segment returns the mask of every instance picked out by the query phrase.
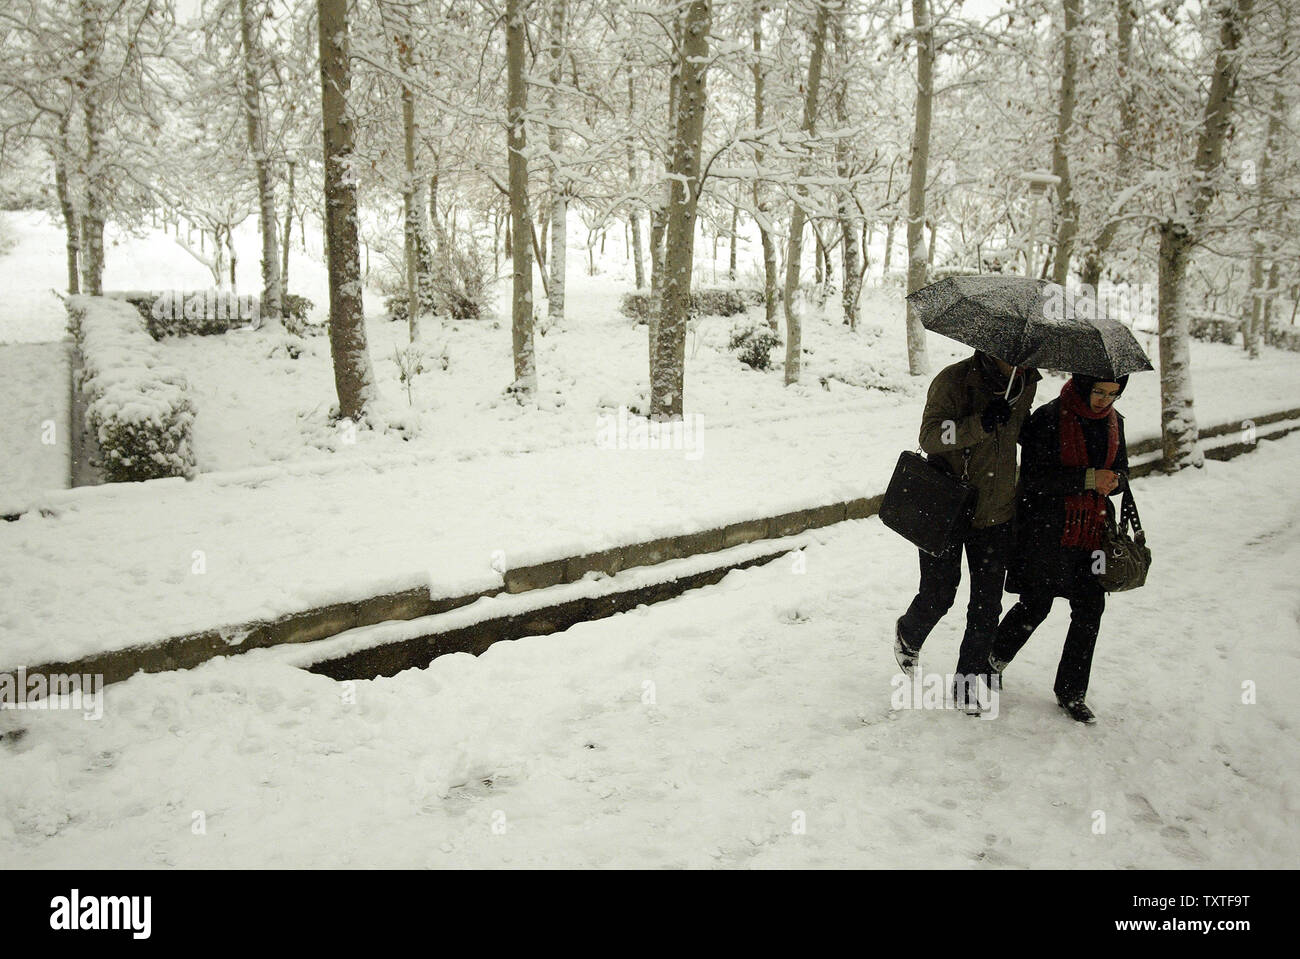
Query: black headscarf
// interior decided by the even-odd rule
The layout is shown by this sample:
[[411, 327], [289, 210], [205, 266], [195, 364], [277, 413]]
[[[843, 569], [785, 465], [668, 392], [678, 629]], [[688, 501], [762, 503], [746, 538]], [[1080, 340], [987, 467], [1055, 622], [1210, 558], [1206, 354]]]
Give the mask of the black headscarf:
[[1127, 374], [1121, 377], [1115, 378], [1092, 376], [1086, 374], [1074, 373], [1071, 378], [1078, 393], [1084, 401], [1090, 401], [1091, 392], [1095, 384], [1099, 382], [1114, 382], [1118, 384], [1120, 396], [1124, 392], [1129, 378]]

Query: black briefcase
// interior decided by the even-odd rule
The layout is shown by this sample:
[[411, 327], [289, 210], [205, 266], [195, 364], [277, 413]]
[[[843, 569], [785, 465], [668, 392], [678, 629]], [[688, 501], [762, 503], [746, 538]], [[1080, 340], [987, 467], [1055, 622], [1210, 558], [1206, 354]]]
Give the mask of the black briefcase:
[[[900, 456], [879, 510], [879, 516], [882, 522], [926, 553], [937, 556], [963, 540], [973, 518], [978, 492], [972, 484], [954, 475], [942, 466], [915, 452], [905, 450]], [[966, 451], [965, 464], [969, 463], [969, 451]]]

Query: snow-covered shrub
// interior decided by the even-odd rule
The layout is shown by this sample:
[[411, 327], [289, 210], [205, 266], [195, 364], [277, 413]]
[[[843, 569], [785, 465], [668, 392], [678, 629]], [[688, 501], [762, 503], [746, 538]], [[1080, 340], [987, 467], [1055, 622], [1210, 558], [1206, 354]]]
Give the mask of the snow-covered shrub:
[[[391, 289], [390, 284], [386, 282], [379, 287], [385, 294], [384, 300], [385, 314], [393, 321], [406, 323], [408, 319], [408, 307], [409, 301], [404, 278], [399, 277], [400, 283], [395, 290]], [[422, 314], [434, 316], [437, 312], [437, 305], [433, 296], [431, 284], [423, 284], [423, 288], [416, 290]]]
[[191, 476], [196, 472], [191, 429], [196, 413], [185, 376], [177, 369], [164, 365], [138, 311], [123, 300], [102, 297], [74, 296], [67, 298], [70, 330], [83, 358], [77, 385], [87, 399], [86, 426], [94, 432], [101, 451], [103, 472], [111, 483], [173, 476]]
[[738, 359], [744, 364], [755, 370], [765, 370], [771, 367], [771, 350], [782, 343], [776, 331], [764, 323], [735, 326], [730, 333], [729, 348], [738, 351]]
[[704, 288], [692, 293], [692, 310], [702, 315], [711, 315], [727, 317], [744, 313], [752, 306], [761, 306], [764, 302], [764, 291], [760, 289], [736, 288]]
[[314, 306], [313, 301], [306, 297], [293, 294], [285, 294], [283, 299], [284, 321], [286, 331], [299, 336], [314, 335], [321, 335], [325, 330], [325, 326], [321, 324], [314, 324], [309, 321], [309, 315]]
[[623, 295], [620, 302], [620, 310], [624, 315], [635, 319], [639, 322], [644, 322], [648, 319], [650, 310], [650, 295], [648, 291], [635, 291]]
[[[690, 311], [692, 315], [721, 316], [726, 317], [745, 313], [750, 307], [763, 305], [765, 298], [763, 288], [735, 287], [704, 287], [692, 290]], [[620, 312], [643, 323], [649, 317], [650, 307], [650, 291], [635, 291], [623, 295], [620, 304]]]
[[[477, 241], [471, 241], [448, 252], [440, 251], [433, 256], [433, 271], [427, 284], [422, 284], [417, 293], [423, 312], [457, 320], [478, 319], [491, 308], [490, 295], [490, 267]], [[394, 321], [406, 322], [408, 318], [408, 296], [404, 284], [397, 290], [385, 289], [385, 313]]]
[[1294, 352], [1300, 352], [1300, 327], [1270, 325], [1265, 332], [1265, 342], [1270, 346]]
[[434, 265], [431, 284], [435, 310], [439, 315], [457, 319], [477, 319], [490, 309], [490, 279], [491, 268], [481, 246], [475, 238], [462, 235], [453, 248], [449, 240], [439, 246], [433, 257]]
[[958, 265], [947, 265], [938, 267], [932, 271], [931, 278], [931, 282], [937, 282], [946, 278], [956, 276], [970, 276], [979, 275], [979, 271], [972, 268]]
[[1229, 317], [1207, 312], [1197, 312], [1190, 315], [1189, 332], [1193, 338], [1205, 341], [1232, 344], [1241, 328], [1240, 322]]
[[105, 293], [105, 297], [125, 301], [133, 306], [144, 320], [147, 331], [155, 340], [167, 336], [204, 335], [222, 334], [231, 329], [247, 326], [260, 315], [259, 297], [211, 289], [202, 291], [112, 291]]

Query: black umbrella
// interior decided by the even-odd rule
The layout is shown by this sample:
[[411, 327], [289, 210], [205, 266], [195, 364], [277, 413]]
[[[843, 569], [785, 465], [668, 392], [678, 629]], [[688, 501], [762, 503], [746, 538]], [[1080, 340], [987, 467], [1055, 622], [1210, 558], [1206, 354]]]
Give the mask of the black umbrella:
[[1019, 367], [1038, 367], [1081, 373], [1112, 380], [1128, 373], [1152, 369], [1151, 363], [1130, 330], [1114, 319], [1090, 316], [1089, 301], [1078, 299], [1056, 283], [1022, 277], [995, 274], [948, 277], [906, 296], [926, 329], [949, 337]]

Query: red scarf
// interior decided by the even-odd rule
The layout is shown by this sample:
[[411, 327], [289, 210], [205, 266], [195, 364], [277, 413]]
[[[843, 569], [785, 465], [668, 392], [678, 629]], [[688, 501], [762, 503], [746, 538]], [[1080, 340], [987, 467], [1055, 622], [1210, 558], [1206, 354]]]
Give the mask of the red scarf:
[[[1079, 395], [1073, 378], [1065, 383], [1060, 393], [1060, 458], [1063, 466], [1088, 468], [1094, 465], [1089, 462], [1081, 421], [1084, 417], [1092, 420], [1107, 419], [1108, 435], [1105, 461], [1100, 468], [1112, 469], [1118, 449], [1119, 439], [1118, 418], [1112, 406], [1100, 413], [1093, 412], [1090, 403]], [[1065, 497], [1065, 521], [1060, 543], [1064, 547], [1095, 549], [1100, 545], [1101, 536], [1106, 520], [1106, 498], [1094, 489], [1078, 493], [1070, 494]]]

